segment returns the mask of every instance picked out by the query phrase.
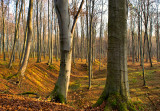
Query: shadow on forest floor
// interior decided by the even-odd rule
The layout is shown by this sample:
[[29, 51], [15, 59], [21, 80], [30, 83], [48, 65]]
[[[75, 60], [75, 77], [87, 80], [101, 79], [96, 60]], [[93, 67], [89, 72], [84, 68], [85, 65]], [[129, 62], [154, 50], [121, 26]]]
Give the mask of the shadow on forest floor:
[[[19, 87], [15, 84], [14, 84], [16, 77], [12, 78], [9, 80], [5, 79], [8, 77], [15, 74], [18, 70], [18, 61], [17, 59], [13, 65], [12, 69], [8, 69], [7, 66], [8, 60], [4, 62], [3, 61], [1, 57], [0, 59], [0, 90], [1, 94], [8, 94], [12, 95], [19, 94], [27, 92], [32, 92], [39, 95], [38, 100], [48, 101], [45, 98], [54, 88], [55, 83], [58, 77], [59, 69], [59, 64], [61, 63], [54, 61], [52, 65], [48, 66], [47, 64], [47, 60], [42, 60], [42, 63], [36, 63], [35, 59], [30, 59], [29, 64], [27, 70], [25, 74], [25, 80], [23, 80], [21, 87]], [[78, 110], [79, 109], [85, 109], [85, 108], [93, 105], [97, 100], [100, 96], [105, 86], [107, 67], [107, 65], [103, 63], [100, 70], [99, 69], [99, 63], [97, 60], [93, 65], [93, 71], [92, 86], [90, 90], [88, 90], [88, 80], [87, 65], [85, 61], [83, 59], [82, 63], [81, 60], [76, 60], [76, 64], [72, 64], [71, 79], [68, 96], [68, 105], [69, 105]], [[145, 87], [141, 86], [143, 85], [142, 74], [142, 70], [139, 64], [139, 63], [132, 64], [131, 62], [128, 62], [128, 69], [130, 89], [131, 100], [133, 101], [135, 105], [138, 104], [136, 109], [140, 110], [151, 111], [160, 110], [160, 63], [153, 63], [153, 67], [151, 68], [150, 69], [149, 63], [145, 63], [145, 75], [147, 86]], [[24, 97], [35, 98], [35, 96], [33, 95], [28, 94], [23, 96]], [[38, 104], [40, 103], [35, 103]]]

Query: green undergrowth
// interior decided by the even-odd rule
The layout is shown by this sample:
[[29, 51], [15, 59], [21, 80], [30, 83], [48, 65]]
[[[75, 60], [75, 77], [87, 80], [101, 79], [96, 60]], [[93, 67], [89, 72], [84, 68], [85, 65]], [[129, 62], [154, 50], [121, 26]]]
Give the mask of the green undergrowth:
[[58, 68], [54, 65], [49, 65], [49, 69], [52, 70], [60, 71], [58, 70], [60, 69], [56, 69]]
[[4, 79], [4, 76], [0, 74], [0, 78]]
[[19, 95], [24, 95], [22, 96], [29, 95], [27, 96], [33, 95], [37, 97], [35, 98], [39, 98], [39, 94], [34, 92], [23, 92], [25, 93], [16, 94]]
[[[96, 103], [96, 104], [93, 105], [93, 107], [96, 107], [100, 106], [104, 101], [106, 103], [105, 110], [106, 111], [118, 110], [119, 111], [137, 111], [137, 104], [135, 104], [131, 101], [126, 99], [120, 95], [118, 94], [112, 94], [106, 99], [105, 100], [105, 96], [102, 95], [106, 92], [103, 92], [101, 96]], [[138, 109], [143, 109], [139, 107]]]
[[14, 74], [12, 75], [13, 74], [10, 75], [5, 79], [9, 80], [13, 78], [17, 78], [18, 76], [18, 74]]
[[0, 92], [0, 94], [9, 94], [10, 93], [8, 88], [7, 90]]
[[37, 93], [31, 92], [23, 92], [25, 93], [21, 93], [17, 95], [28, 95], [30, 94], [35, 95], [39, 95]]
[[107, 103], [105, 107], [105, 111], [117, 110], [120, 111], [136, 111], [136, 109], [132, 102], [130, 101], [128, 101], [123, 97], [117, 94], [115, 95], [110, 95], [109, 98], [108, 98], [106, 103]]
[[53, 102], [64, 103], [62, 104], [66, 103], [66, 99], [65, 98], [62, 94], [58, 93], [57, 89], [58, 91], [58, 86], [56, 84], [54, 89], [48, 97], [47, 97], [49, 101]]
[[7, 66], [8, 64], [8, 62], [6, 61], [0, 61], [0, 65]]
[[81, 84], [79, 80], [77, 80], [73, 82], [69, 87], [69, 89], [74, 90], [76, 90], [80, 88], [81, 86]]

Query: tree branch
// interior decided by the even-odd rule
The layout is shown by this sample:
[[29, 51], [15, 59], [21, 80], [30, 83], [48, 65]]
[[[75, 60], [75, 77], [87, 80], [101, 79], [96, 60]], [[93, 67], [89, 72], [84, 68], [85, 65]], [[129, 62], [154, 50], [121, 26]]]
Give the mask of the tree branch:
[[75, 26], [79, 15], [82, 9], [83, 3], [84, 5], [84, 0], [82, 0], [82, 1], [78, 10], [77, 14], [75, 15], [72, 27], [71, 32], [72, 34], [74, 32]]

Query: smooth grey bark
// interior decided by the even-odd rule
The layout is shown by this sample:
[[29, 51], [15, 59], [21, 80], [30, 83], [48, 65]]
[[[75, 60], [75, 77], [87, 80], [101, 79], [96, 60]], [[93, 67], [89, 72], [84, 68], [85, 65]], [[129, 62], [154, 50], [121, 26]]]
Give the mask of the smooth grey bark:
[[46, 29], [45, 18], [46, 16], [44, 11], [43, 14], [44, 12], [43, 23], [43, 56], [45, 60], [46, 56], [46, 46], [45, 45], [46, 41], [45, 37], [46, 39]]
[[139, 60], [140, 59], [140, 67], [141, 65], [142, 60], [141, 62], [140, 56], [140, 52], [141, 54], [140, 49], [141, 51], [140, 46], [140, 1], [138, 1], [138, 62]]
[[[149, 46], [150, 48], [149, 44], [148, 35], [148, 28], [149, 14], [149, 8], [150, 2], [151, 1], [147, 0], [147, 4], [146, 5], [144, 0], [143, 2], [143, 6], [142, 7], [144, 19], [145, 32], [144, 37], [144, 48], [142, 49], [145, 49], [145, 41], [147, 46], [147, 51], [149, 55], [150, 66], [152, 67], [152, 63], [151, 52]], [[145, 51], [146, 50], [143, 50], [143, 54]]]
[[131, 29], [132, 43], [132, 63], [135, 63], [135, 40], [134, 37], [135, 39], [134, 32], [135, 24], [133, 20], [133, 15], [134, 17], [133, 13], [133, 9], [131, 12]]
[[[22, 52], [21, 57], [19, 65], [21, 66], [21, 65], [23, 61], [25, 50], [27, 38], [28, 30], [27, 26], [28, 28], [28, 24], [26, 24], [26, 27], [24, 33], [24, 38]], [[34, 25], [34, 19], [33, 21], [33, 27]], [[35, 31], [34, 30], [34, 32], [35, 32]]]
[[99, 100], [98, 101], [102, 103], [103, 101], [107, 99], [111, 96], [115, 94], [118, 94], [126, 99], [128, 99], [130, 95], [129, 94], [128, 74], [127, 71], [127, 13], [126, 0], [109, 0], [109, 10], [108, 29], [108, 50], [107, 69], [107, 78], [104, 90]]
[[102, 6], [101, 19], [100, 29], [100, 33], [99, 46], [99, 71], [101, 68], [101, 63], [102, 49], [102, 32], [103, 28], [102, 30], [103, 20], [103, 0], [102, 1]]
[[51, 33], [50, 46], [51, 44], [50, 49], [50, 60], [51, 58], [50, 63], [51, 65], [53, 61], [53, 23], [54, 17], [53, 19], [54, 15], [54, 0], [52, 0], [52, 13], [51, 26]]
[[79, 44], [79, 34], [78, 25], [76, 23], [76, 39], [75, 43], [76, 47], [75, 50], [76, 48], [75, 52], [76, 50], [75, 54], [76, 56], [74, 57], [79, 59], [80, 57], [80, 48], [78, 42]]
[[85, 15], [81, 14], [81, 63], [84, 58], [84, 16]]
[[58, 28], [56, 20], [56, 14], [54, 14], [55, 16], [55, 21], [54, 19], [55, 24], [54, 22], [55, 30], [55, 56], [57, 62], [58, 60], [58, 50], [59, 52], [58, 47]]
[[48, 63], [50, 66], [51, 60], [50, 62], [51, 58], [50, 45], [50, 5], [49, 4], [50, 4], [49, 0], [48, 0], [48, 48], [49, 58]]
[[[141, 65], [143, 69], [144, 62], [143, 64], [143, 55], [142, 42], [142, 9], [140, 15], [141, 15], [140, 18], [140, 29], [141, 27], [140, 32], [140, 58], [141, 62], [140, 63], [140, 67]], [[142, 1], [141, 4], [142, 6]]]
[[153, 27], [153, 20], [152, 15], [153, 17], [153, 12], [151, 12], [150, 21], [150, 27], [149, 31], [150, 29], [149, 36], [149, 47], [150, 45], [149, 49], [151, 58], [152, 58], [152, 39]]
[[18, 72], [18, 73], [20, 77], [19, 76], [19, 81], [21, 84], [21, 81], [24, 76], [25, 70], [26, 70], [29, 58], [30, 51], [32, 40], [32, 22], [33, 8], [33, 0], [30, 0], [29, 5], [28, 17], [27, 22], [28, 26], [27, 24], [28, 28], [27, 26], [28, 30], [27, 39], [26, 45], [25, 52], [22, 64]]
[[158, 20], [159, 16], [158, 9], [158, 4], [157, 6], [157, 19], [156, 23], [157, 21], [156, 26], [156, 43], [157, 51], [156, 49], [157, 58], [157, 62], [159, 62], [160, 61], [159, 56], [159, 18]]
[[[92, 52], [92, 26], [93, 18], [94, 4], [94, 0], [92, 1], [90, 0], [90, 9], [89, 7], [90, 20], [89, 33], [89, 48], [88, 61], [88, 72], [89, 80], [89, 84], [88, 88], [90, 89], [91, 88], [91, 84], [92, 72], [92, 55], [93, 57]], [[92, 12], [91, 9], [91, 3], [92, 5]]]
[[[73, 40], [72, 53], [72, 60], [75, 65], [76, 52], [76, 46], [77, 44], [76, 43], [77, 39], [76, 41], [77, 37], [76, 39], [77, 33], [75, 30], [73, 33]], [[74, 1], [73, 3], [73, 0], [72, 1], [73, 7], [74, 8], [73, 12], [73, 16], [75, 16], [76, 10], [76, 4], [77, 6], [76, 2], [78, 1]]]
[[9, 5], [9, 0], [8, 1], [6, 5], [6, 7], [4, 7], [4, 0], [1, 0], [1, 4], [2, 14], [2, 27], [3, 25], [2, 32], [2, 47], [3, 57], [3, 61], [6, 61], [6, 57], [5, 44], [5, 36], [6, 32], [5, 27], [5, 14], [7, 10], [7, 6]]
[[9, 16], [10, 18], [9, 13], [10, 15], [9, 10], [10, 12], [9, 3], [8, 6], [8, 13], [7, 22], [8, 20], [7, 25], [7, 47], [8, 59], [10, 55], [9, 40]]
[[60, 32], [60, 46], [61, 54], [60, 69], [59, 76], [54, 89], [52, 92], [51, 97], [51, 101], [55, 101], [63, 103], [67, 101], [67, 95], [69, 84], [71, 68], [71, 64], [72, 48], [72, 44], [73, 34], [77, 20], [77, 19], [82, 8], [82, 6], [84, 2], [84, 0], [82, 0], [80, 7], [76, 15], [75, 15], [72, 27], [70, 25], [70, 19], [69, 8], [68, 10], [69, 5], [68, 1], [64, 0], [54, 0], [56, 12], [58, 19], [59, 26]]
[[39, 51], [40, 49], [39, 53], [39, 58], [41, 63], [42, 59], [41, 61], [42, 49], [42, 21], [43, 23], [42, 18], [42, 13], [43, 5], [42, 1], [44, 0], [41, 0], [40, 11], [40, 23], [39, 36], [40, 36], [39, 39], [40, 39], [39, 42], [39, 48], [40, 46]]
[[[138, 53], [138, 61], [139, 59], [140, 58], [140, 66], [142, 66], [142, 58], [143, 60], [142, 55], [142, 33], [141, 35], [142, 31], [141, 33], [142, 27], [141, 28], [142, 23], [142, 19], [141, 21], [142, 16], [141, 12], [142, 14], [140, 7], [141, 3], [140, 5], [140, 1], [138, 1], [138, 40], [139, 44], [138, 42], [139, 45], [138, 50], [139, 48]], [[140, 57], [139, 57], [139, 56], [140, 56]]]
[[[18, 39], [19, 30], [21, 15], [23, 7], [24, 0], [22, 0], [21, 3], [21, 8], [19, 13], [19, 17], [17, 18], [16, 16], [15, 32], [14, 38], [14, 42], [12, 51], [9, 64], [8, 67], [11, 68], [12, 66], [13, 59], [15, 52], [16, 48], [15, 50]], [[16, 7], [16, 15], [17, 17], [17, 15], [18, 1], [19, 0], [17, 0]]]
[[[141, 61], [142, 65], [141, 63], [142, 69], [143, 81], [143, 85], [147, 84], [146, 83], [145, 78], [145, 74], [144, 70], [145, 72], [144, 67], [144, 51], [142, 47], [145, 47], [144, 46], [144, 45], [142, 46], [142, 27], [143, 29], [142, 24], [143, 20], [142, 22], [142, 18], [143, 12], [142, 14], [143, 9], [142, 6], [142, 2], [141, 0], [141, 30], [140, 43], [140, 51], [141, 57]], [[143, 43], [145, 44], [145, 42]]]
[[72, 53], [72, 60], [75, 65], [75, 46], [76, 36], [76, 32], [74, 32], [73, 36], [73, 40]]
[[40, 37], [39, 24], [39, 17], [38, 19], [39, 15], [39, 0], [36, 0], [37, 10], [36, 18], [37, 30], [37, 63], [40, 63]]
[[[92, 26], [92, 37], [93, 35], [92, 44], [92, 65], [95, 61], [95, 55], [96, 45], [95, 47], [96, 41], [96, 22], [95, 20]], [[93, 77], [93, 71], [92, 73], [92, 79]]]
[[33, 40], [32, 38], [33, 42], [33, 58], [35, 58], [36, 54], [36, 24], [34, 19], [36, 14], [36, 10], [34, 10], [33, 15], [33, 34], [32, 32], [33, 36]]
[[1, 1], [2, 11], [2, 22], [3, 26], [2, 33], [2, 47], [3, 57], [3, 61], [6, 61], [6, 57], [5, 46], [5, 17], [4, 12], [5, 14], [4, 7], [4, 0]]
[[86, 56], [86, 64], [88, 62], [88, 58], [89, 48], [89, 30], [87, 29], [89, 29], [88, 25], [89, 27], [88, 16], [89, 18], [88, 13], [88, 0], [86, 0], [86, 40], [87, 38], [86, 42], [87, 40], [86, 44], [87, 48], [86, 46], [86, 53], [87, 51]]

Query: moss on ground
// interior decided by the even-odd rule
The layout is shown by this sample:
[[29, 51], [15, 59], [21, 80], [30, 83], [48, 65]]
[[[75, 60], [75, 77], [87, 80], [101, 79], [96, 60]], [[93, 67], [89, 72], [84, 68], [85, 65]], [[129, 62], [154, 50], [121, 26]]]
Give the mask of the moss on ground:
[[110, 111], [114, 110], [123, 111], [136, 111], [136, 107], [135, 106], [132, 102], [127, 100], [127, 99], [123, 97], [119, 94], [112, 94], [106, 99], [105, 99], [104, 92], [103, 92], [101, 97], [100, 97], [96, 103], [96, 104], [93, 105], [93, 107], [97, 107], [100, 106], [105, 100], [106, 105], [105, 107], [105, 111]]
[[74, 83], [70, 85], [69, 88], [69, 89], [74, 90], [76, 90], [80, 88], [81, 86], [81, 84], [79, 80], [74, 81], [76, 82], [72, 82]]
[[62, 94], [58, 93], [57, 89], [58, 91], [58, 86], [56, 84], [55, 87], [53, 91], [51, 93], [48, 99], [52, 102], [65, 103], [66, 103], [66, 99], [65, 98]]

